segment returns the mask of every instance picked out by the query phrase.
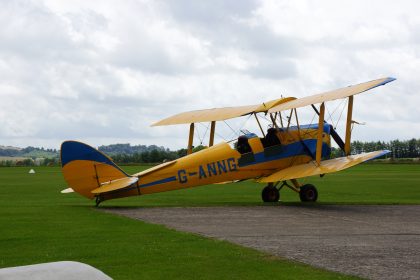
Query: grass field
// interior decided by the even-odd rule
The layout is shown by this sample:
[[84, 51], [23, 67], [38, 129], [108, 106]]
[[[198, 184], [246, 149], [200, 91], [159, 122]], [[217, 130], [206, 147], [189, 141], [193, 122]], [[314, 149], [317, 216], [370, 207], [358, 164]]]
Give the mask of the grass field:
[[[72, 260], [84, 262], [97, 267], [116, 279], [265, 279], [269, 278], [294, 279], [347, 279], [348, 277], [292, 262], [228, 243], [168, 229], [162, 226], [144, 223], [126, 218], [100, 212], [93, 207], [93, 202], [73, 194], [63, 195], [58, 192], [66, 187], [59, 169], [50, 167], [36, 168], [37, 174], [28, 174], [29, 168], [0, 168], [0, 267], [4, 267], [62, 260]], [[420, 204], [420, 165], [367, 164], [338, 174], [328, 175], [323, 178], [316, 177], [306, 180], [318, 186], [320, 203], [407, 204]], [[260, 201], [261, 186], [252, 182], [245, 182], [236, 184], [214, 185], [191, 189], [104, 202], [100, 207], [112, 207], [127, 206], [138, 207], [171, 206], [236, 205], [264, 205]], [[298, 195], [287, 189], [282, 192], [282, 202], [271, 207], [283, 207], [298, 202]], [[125, 167], [128, 172], [138, 172], [140, 167]]]
[[[328, 174], [322, 178], [316, 176], [300, 180], [301, 183], [310, 183], [315, 185], [319, 191], [318, 203], [333, 204], [420, 204], [420, 165], [392, 164], [365, 164], [334, 174]], [[140, 198], [136, 197], [104, 202], [102, 206], [180, 206], [245, 205], [264, 205], [261, 201], [261, 191], [264, 185], [259, 184], [252, 181], [248, 181], [235, 184], [213, 185], [190, 189], [156, 194]], [[287, 187], [281, 191], [281, 204], [291, 204], [300, 203], [299, 196]], [[139, 167], [131, 167], [124, 168], [130, 173], [138, 171]]]

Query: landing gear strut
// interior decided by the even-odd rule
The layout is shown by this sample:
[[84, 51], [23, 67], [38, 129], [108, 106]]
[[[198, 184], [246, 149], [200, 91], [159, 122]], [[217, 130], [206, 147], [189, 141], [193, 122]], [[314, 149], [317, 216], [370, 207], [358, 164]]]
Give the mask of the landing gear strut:
[[318, 195], [317, 189], [316, 189], [314, 185], [310, 184], [306, 184], [302, 186], [301, 185], [299, 192], [300, 200], [303, 202], [316, 202]]
[[265, 202], [275, 202], [279, 201], [280, 196], [280, 192], [279, 191], [273, 183], [270, 183], [263, 189], [262, 194], [262, 200]]
[[96, 195], [95, 206], [96, 207], [100, 206], [99, 205], [103, 200], [101, 196], [99, 194], [97, 197]]

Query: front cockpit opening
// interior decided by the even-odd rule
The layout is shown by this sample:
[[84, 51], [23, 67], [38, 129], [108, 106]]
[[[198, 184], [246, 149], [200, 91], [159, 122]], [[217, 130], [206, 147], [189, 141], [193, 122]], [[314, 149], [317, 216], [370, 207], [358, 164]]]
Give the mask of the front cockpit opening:
[[248, 137], [244, 135], [240, 136], [239, 135], [238, 140], [236, 146], [237, 151], [241, 154], [244, 154], [252, 152], [252, 150], [248, 142]]

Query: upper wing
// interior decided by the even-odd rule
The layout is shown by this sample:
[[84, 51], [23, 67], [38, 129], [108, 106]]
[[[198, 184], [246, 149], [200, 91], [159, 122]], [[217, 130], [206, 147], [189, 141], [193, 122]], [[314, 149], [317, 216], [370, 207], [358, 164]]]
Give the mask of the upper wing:
[[384, 85], [395, 80], [395, 78], [387, 77], [388, 78], [383, 78], [342, 88], [327, 92], [305, 97], [293, 100], [289, 102], [277, 105], [268, 110], [269, 113], [282, 111], [306, 106], [310, 105], [343, 98], [353, 95], [358, 94], [376, 87]]
[[246, 115], [251, 113], [264, 112], [277, 112], [294, 108], [297, 108], [332, 100], [343, 98], [360, 93], [396, 80], [389, 77], [375, 80], [327, 92], [305, 97], [298, 99], [292, 97], [276, 99], [262, 104], [243, 106], [218, 108], [190, 111], [177, 114], [152, 124], [152, 126], [159, 126], [179, 124], [225, 120]]
[[256, 112], [265, 112], [271, 108], [275, 106], [296, 99], [292, 97], [282, 98], [274, 100], [261, 104], [244, 106], [230, 107], [208, 109], [202, 110], [198, 110], [180, 113], [157, 122], [151, 125], [154, 126], [159, 126], [179, 124], [202, 122], [217, 121], [224, 120], [245, 115]]
[[314, 161], [304, 164], [292, 166], [274, 173], [266, 177], [261, 178], [257, 181], [262, 182], [275, 182], [305, 177], [322, 174], [331, 173], [346, 169], [361, 163], [384, 155], [391, 151], [386, 150], [381, 151], [377, 151], [344, 157], [321, 161], [320, 166], [317, 166], [316, 162]]

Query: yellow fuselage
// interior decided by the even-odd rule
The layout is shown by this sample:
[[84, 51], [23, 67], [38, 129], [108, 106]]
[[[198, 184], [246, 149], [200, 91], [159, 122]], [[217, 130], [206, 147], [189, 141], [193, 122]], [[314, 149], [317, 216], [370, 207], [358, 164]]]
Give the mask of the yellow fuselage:
[[[312, 126], [305, 129], [290, 129], [286, 131], [278, 130], [277, 135], [282, 145], [264, 147], [260, 138], [253, 134], [247, 136], [249, 145], [252, 151], [242, 154], [228, 143], [224, 142], [178, 159], [170, 163], [165, 163], [160, 166], [155, 167], [150, 172], [146, 171], [135, 174], [139, 179], [135, 186], [111, 193], [101, 194], [103, 200], [144, 194], [148, 194], [192, 187], [216, 183], [256, 178], [269, 175], [274, 172], [291, 166], [309, 162], [315, 156], [317, 133], [317, 128]], [[323, 135], [323, 156], [328, 158], [330, 151], [330, 139], [329, 130], [325, 129]]]

